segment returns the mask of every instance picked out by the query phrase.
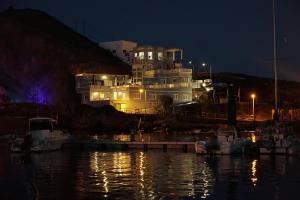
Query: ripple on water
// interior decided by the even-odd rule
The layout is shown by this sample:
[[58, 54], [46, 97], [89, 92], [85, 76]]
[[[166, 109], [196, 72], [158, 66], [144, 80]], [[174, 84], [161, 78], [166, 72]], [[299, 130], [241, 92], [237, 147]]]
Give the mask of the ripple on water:
[[13, 167], [9, 170], [16, 169], [24, 170], [25, 176], [30, 176], [36, 183], [40, 191], [41, 199], [165, 199], [180, 199], [184, 198], [209, 199], [284, 199], [293, 199], [293, 195], [298, 196], [298, 185], [300, 181], [300, 162], [298, 158], [290, 159], [281, 156], [276, 157], [262, 156], [255, 158], [234, 157], [226, 156], [211, 158], [197, 155], [190, 153], [149, 151], [145, 152], [75, 152], [62, 151], [42, 154], [32, 154], [29, 164], [24, 164], [19, 157], [4, 156], [0, 158], [0, 179], [0, 185], [4, 185], [3, 182], [12, 179], [5, 175], [8, 170], [2, 163], [9, 163]]

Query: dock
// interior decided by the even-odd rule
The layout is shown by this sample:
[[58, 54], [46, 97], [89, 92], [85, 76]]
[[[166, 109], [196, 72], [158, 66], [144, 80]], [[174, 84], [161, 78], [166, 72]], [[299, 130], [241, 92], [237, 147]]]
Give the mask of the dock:
[[83, 149], [104, 150], [126, 150], [137, 149], [145, 151], [152, 149], [161, 149], [162, 151], [175, 150], [175, 149], [180, 150], [184, 152], [195, 152], [195, 142], [187, 142], [179, 141], [181, 142], [173, 141], [160, 141], [156, 142], [152, 141], [111, 141], [89, 140], [83, 140], [81, 141], [76, 141], [69, 143], [65, 144], [64, 148], [65, 147], [78, 148]]

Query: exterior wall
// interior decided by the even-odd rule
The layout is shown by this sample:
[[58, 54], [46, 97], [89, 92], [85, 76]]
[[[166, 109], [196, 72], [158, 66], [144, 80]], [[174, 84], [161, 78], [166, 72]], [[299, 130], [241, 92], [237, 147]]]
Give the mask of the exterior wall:
[[[151, 98], [157, 101], [157, 100], [160, 95], [165, 95], [169, 96], [173, 98], [174, 103], [181, 103], [185, 102], [192, 101], [192, 70], [184, 68], [179, 68], [177, 69], [163, 69], [146, 71], [144, 77], [144, 85], [147, 90], [155, 96]], [[149, 101], [153, 101], [150, 98]]]
[[113, 93], [112, 88], [115, 86], [120, 86], [127, 85], [131, 83], [131, 78], [127, 75], [115, 75], [95, 74], [80, 74], [76, 75], [76, 89], [79, 94], [81, 94], [81, 103], [84, 104], [94, 105], [94, 106], [98, 105], [102, 105], [103, 102], [106, 102], [105, 105], [112, 99], [113, 99]]
[[132, 64], [132, 77], [119, 75], [91, 74], [78, 74], [76, 77], [77, 92], [82, 95], [82, 103], [94, 106], [98, 106], [110, 104], [114, 106], [118, 110], [129, 113], [155, 113], [161, 95], [166, 95], [172, 97], [175, 104], [189, 102], [193, 100], [193, 88], [197, 87], [197, 82], [192, 81], [192, 69], [184, 68], [182, 64], [182, 49], [169, 49], [161, 47], [147, 46], [137, 47], [136, 43], [124, 41], [113, 41], [115, 42], [100, 43], [101, 46], [112, 51], [115, 50], [116, 54], [122, 59], [126, 59], [123, 54], [123, 50], [130, 52]]
[[127, 63], [130, 64], [132, 63], [132, 51], [137, 45], [137, 43], [128, 41], [121, 40], [121, 41], [104, 42], [100, 43], [99, 42], [99, 46], [110, 51], [121, 59], [122, 61]]
[[137, 84], [142, 85], [143, 83], [144, 72], [147, 70], [158, 69], [160, 69], [166, 66], [166, 52], [164, 48], [160, 47], [145, 46], [143, 47], [137, 47], [133, 49], [133, 61], [132, 66], [133, 82]]

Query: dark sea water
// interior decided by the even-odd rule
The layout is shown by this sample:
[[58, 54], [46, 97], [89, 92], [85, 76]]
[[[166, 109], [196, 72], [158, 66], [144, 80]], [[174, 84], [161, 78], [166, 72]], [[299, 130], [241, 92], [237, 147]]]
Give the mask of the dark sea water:
[[242, 157], [221, 156], [212, 158], [191, 153], [151, 151], [146, 152], [138, 151], [116, 152], [82, 151], [61, 151], [33, 154], [28, 158], [24, 158], [19, 154], [12, 154], [2, 149], [0, 160], [0, 199], [25, 199], [26, 189], [26, 182], [30, 180], [34, 182], [39, 191], [40, 199], [58, 200], [63, 199], [154, 199], [258, 199], [266, 200], [277, 199], [300, 199], [300, 159], [295, 157], [276, 156]]

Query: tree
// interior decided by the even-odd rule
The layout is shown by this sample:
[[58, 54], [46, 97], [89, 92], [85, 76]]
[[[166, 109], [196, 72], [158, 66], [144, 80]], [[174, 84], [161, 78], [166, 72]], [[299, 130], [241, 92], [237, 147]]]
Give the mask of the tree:
[[165, 95], [161, 95], [160, 97], [159, 95], [159, 108], [161, 109], [159, 109], [162, 113], [164, 115], [170, 114], [172, 112], [173, 106], [173, 98], [169, 96]]

